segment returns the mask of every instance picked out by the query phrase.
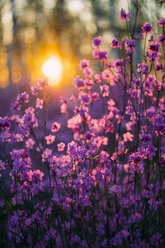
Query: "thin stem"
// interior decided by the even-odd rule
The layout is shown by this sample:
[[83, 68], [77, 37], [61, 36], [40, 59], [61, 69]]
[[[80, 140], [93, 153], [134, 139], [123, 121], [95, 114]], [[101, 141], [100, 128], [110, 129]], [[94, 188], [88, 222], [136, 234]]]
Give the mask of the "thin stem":
[[133, 64], [133, 54], [131, 54], [130, 59], [130, 88], [131, 88], [133, 77], [133, 68], [132, 70]]
[[144, 52], [143, 55], [146, 63], [146, 58], [145, 54], [146, 46], [147, 36], [147, 32], [145, 35], [144, 48]]
[[47, 123], [47, 110], [46, 95], [46, 90], [44, 87], [43, 91], [44, 95], [43, 99], [44, 103], [43, 105], [44, 115], [44, 138], [46, 136], [47, 130], [46, 131]]
[[[163, 67], [163, 71], [165, 72], [165, 44], [164, 41], [162, 45], [163, 53], [163, 65], [164, 63]], [[165, 27], [163, 27], [163, 36], [165, 36]]]
[[128, 37], [130, 40], [130, 33], [129, 24], [126, 20], [126, 24]]
[[40, 152], [41, 152], [40, 145], [35, 133], [32, 127], [30, 126], [29, 126], [31, 133], [35, 140], [38, 146]]
[[136, 7], [135, 20], [133, 28], [132, 37], [133, 39], [134, 37], [134, 36], [136, 29], [137, 19], [139, 7], [138, 6], [138, 0], [136, 0]]

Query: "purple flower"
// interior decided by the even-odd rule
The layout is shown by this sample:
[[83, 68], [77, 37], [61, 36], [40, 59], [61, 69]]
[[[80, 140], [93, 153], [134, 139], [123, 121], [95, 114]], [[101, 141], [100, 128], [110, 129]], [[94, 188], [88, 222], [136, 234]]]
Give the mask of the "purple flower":
[[18, 94], [15, 102], [13, 103], [12, 108], [13, 109], [20, 110], [21, 109], [21, 105], [24, 103], [28, 103], [29, 101], [29, 94], [26, 92], [21, 93], [23, 94]]
[[36, 101], [36, 108], [43, 109], [43, 99], [37, 98]]
[[140, 88], [141, 84], [141, 79], [139, 78], [133, 81], [133, 82], [136, 88]]
[[86, 77], [89, 78], [91, 78], [89, 77], [93, 74], [93, 70], [91, 68], [87, 67], [83, 70], [83, 71]]
[[47, 145], [53, 144], [55, 141], [55, 136], [50, 134], [47, 136], [45, 136], [46, 141]]
[[89, 65], [89, 60], [84, 59], [80, 61], [80, 65], [79, 65], [81, 70], [82, 70], [86, 69]]
[[100, 51], [99, 49], [95, 49], [92, 53], [93, 53], [93, 57], [96, 58], [101, 61], [107, 60], [108, 56], [107, 58], [107, 52], [105, 51]]
[[144, 22], [144, 24], [141, 28], [143, 32], [143, 34], [148, 34], [146, 33], [152, 32], [152, 25], [150, 25], [150, 24], [146, 22], [145, 24]]
[[58, 150], [59, 152], [64, 151], [65, 145], [63, 142], [59, 142], [61, 143], [57, 144]]
[[85, 82], [85, 86], [89, 91], [91, 89], [94, 83], [94, 81], [87, 78], [84, 82]]
[[74, 83], [77, 88], [81, 88], [85, 86], [84, 80], [82, 79], [78, 76], [74, 79]]
[[125, 64], [124, 60], [122, 59], [118, 59], [117, 61], [116, 59], [115, 66], [118, 68], [124, 68]]
[[31, 138], [30, 138], [26, 141], [25, 145], [26, 143], [26, 148], [29, 149], [33, 149], [33, 147], [35, 143], [35, 141]]
[[102, 73], [103, 79], [110, 80], [111, 76], [111, 72], [110, 71], [106, 69], [106, 71], [105, 69]]
[[67, 111], [67, 102], [62, 96], [60, 102], [61, 102], [61, 106], [60, 109], [61, 113], [66, 113]]
[[43, 152], [41, 156], [42, 158], [42, 162], [44, 162], [48, 160], [52, 157], [52, 150], [47, 148], [43, 151]]
[[111, 240], [112, 245], [116, 247], [117, 246], [122, 246], [123, 242], [123, 240], [126, 240], [129, 235], [130, 235], [128, 231], [126, 230], [122, 230], [122, 231], [115, 234], [115, 235]]
[[148, 69], [148, 65], [144, 63], [140, 63], [139, 65], [138, 63], [138, 67], [137, 71], [141, 72], [141, 75], [148, 75], [149, 73]]
[[152, 53], [158, 52], [159, 50], [159, 44], [157, 43], [151, 42], [149, 48]]
[[161, 18], [158, 22], [160, 27], [165, 27], [165, 18]]
[[156, 80], [154, 76], [148, 76], [145, 81], [144, 80], [143, 86], [145, 89], [145, 95], [152, 96], [153, 94], [153, 90], [152, 86], [155, 82], [155, 80]]
[[102, 75], [98, 74], [96, 74], [95, 77], [96, 82], [99, 83], [102, 81]]
[[159, 71], [163, 69], [162, 64], [163, 63], [156, 63], [155, 66], [155, 70]]
[[114, 48], [118, 48], [122, 49], [122, 46], [120, 42], [115, 38], [111, 41], [111, 47]]
[[34, 86], [32, 88], [31, 86], [31, 91], [33, 96], [36, 96], [37, 95], [39, 91], [38, 87]]
[[98, 48], [101, 44], [102, 46], [102, 40], [101, 36], [97, 36], [99, 37], [95, 37], [92, 42], [93, 49], [94, 48]]
[[[0, 172], [2, 171], [6, 169], [5, 166], [5, 161], [4, 163], [1, 159], [0, 161]], [[0, 173], [0, 179], [2, 175], [1, 173]]]
[[131, 14], [127, 13], [126, 12], [122, 7], [120, 14], [120, 19], [123, 21], [129, 21], [130, 17], [129, 19], [130, 16], [130, 15]]
[[107, 58], [107, 52], [105, 51], [99, 51], [98, 55], [98, 59], [101, 61], [107, 60], [108, 56]]
[[80, 98], [83, 104], [88, 104], [90, 102], [90, 98], [88, 94], [82, 93], [80, 94]]
[[154, 124], [154, 130], [157, 136], [160, 135], [164, 135], [165, 131], [165, 126], [164, 119], [162, 115], [158, 115], [155, 117]]
[[152, 106], [151, 107], [147, 109], [145, 115], [146, 113], [146, 117], [150, 120], [152, 120], [153, 117], [155, 113], [155, 108], [156, 107]]
[[30, 107], [29, 108], [25, 110], [25, 112], [24, 116], [20, 119], [20, 123], [19, 125], [22, 131], [26, 133], [27, 132], [29, 132], [30, 128], [37, 127], [38, 125], [38, 121], [35, 116], [34, 109], [35, 108]]
[[160, 34], [158, 37], [158, 43], [161, 45], [165, 43], [165, 35]]
[[140, 215], [137, 211], [136, 213], [131, 215], [130, 218], [130, 220], [131, 224], [140, 222], [141, 218], [142, 218], [141, 213]]
[[145, 134], [145, 133], [141, 135], [140, 134], [141, 140], [142, 142], [146, 143], [150, 143], [152, 141], [151, 136], [150, 134]]
[[58, 132], [60, 130], [61, 124], [57, 122], [54, 122], [51, 126], [51, 132]]
[[150, 239], [150, 243], [155, 245], [155, 246], [159, 247], [159, 243], [160, 245], [163, 244], [162, 234], [158, 232], [154, 234]]
[[109, 86], [107, 85], [101, 85], [100, 88], [100, 90], [102, 97], [106, 97], [109, 96]]
[[146, 50], [146, 55], [149, 59], [149, 62], [152, 62], [157, 63], [158, 62], [160, 53], [156, 52], [151, 52], [151, 54], [147, 51]]
[[100, 51], [97, 47], [96, 50], [95, 48], [92, 52], [92, 54], [94, 58], [98, 58], [98, 55]]
[[126, 142], [131, 141], [129, 142], [133, 141], [133, 136], [134, 138], [133, 134], [132, 134], [129, 132], [123, 134], [124, 142]]
[[11, 125], [11, 123], [8, 117], [3, 117], [5, 118], [0, 117], [0, 128], [3, 129], [10, 129]]
[[128, 55], [128, 56], [132, 54], [135, 50], [135, 45], [136, 47], [135, 40], [130, 40], [126, 39], [124, 42], [125, 48], [127, 52], [126, 55]]
[[3, 199], [1, 199], [0, 202], [0, 207], [2, 208], [5, 204], [5, 200]]
[[42, 181], [43, 177], [44, 177], [44, 173], [42, 172], [38, 169], [37, 170], [31, 171], [30, 172], [30, 177], [33, 183], [35, 184], [41, 181]]
[[92, 92], [90, 95], [92, 101], [95, 101], [99, 99], [99, 94], [96, 92]]
[[163, 98], [160, 98], [160, 104], [159, 102], [160, 110], [162, 113], [162, 114], [165, 113], [165, 97], [161, 97]]
[[85, 134], [85, 139], [90, 140], [93, 136], [94, 135], [90, 132], [88, 130]]

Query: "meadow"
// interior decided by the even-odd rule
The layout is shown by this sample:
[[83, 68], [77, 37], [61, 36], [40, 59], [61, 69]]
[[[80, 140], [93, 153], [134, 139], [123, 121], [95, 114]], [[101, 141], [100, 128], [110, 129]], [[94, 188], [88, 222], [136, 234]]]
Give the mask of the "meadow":
[[[81, 60], [79, 65], [80, 73], [73, 80], [76, 90], [69, 99], [61, 98], [61, 119], [57, 118], [55, 112], [52, 121], [48, 121], [48, 112], [51, 105], [51, 92], [48, 79], [39, 79], [31, 88], [31, 93], [25, 92], [19, 93], [11, 106], [10, 113], [0, 117], [0, 217], [2, 225], [0, 227], [0, 245], [5, 248], [10, 247], [44, 248], [48, 247], [67, 248], [71, 247], [92, 248], [122, 247], [127, 248], [165, 248], [165, 124], [164, 120], [165, 110], [165, 97], [164, 93], [165, 79], [165, 19], [161, 18], [155, 25], [158, 35], [153, 35], [153, 27], [147, 21], [141, 28], [140, 33], [135, 35], [136, 24], [131, 28], [129, 24], [130, 14], [121, 8], [120, 17], [127, 27], [127, 34], [120, 40], [114, 37], [109, 43], [109, 48], [114, 49], [119, 56], [112, 60], [109, 55], [109, 51], [103, 49], [103, 40], [101, 36], [95, 37], [92, 42], [92, 54], [96, 66], [92, 67], [92, 62], [86, 59]], [[140, 44], [143, 48], [143, 58], [140, 64], [134, 64], [136, 48]], [[65, 140], [63, 133], [67, 128], [70, 141]]]

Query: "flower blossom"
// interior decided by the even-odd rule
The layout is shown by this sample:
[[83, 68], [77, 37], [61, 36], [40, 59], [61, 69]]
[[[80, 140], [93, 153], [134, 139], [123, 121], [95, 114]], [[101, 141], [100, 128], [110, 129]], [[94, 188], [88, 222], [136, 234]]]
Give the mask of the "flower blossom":
[[165, 18], [161, 18], [158, 22], [160, 27], [165, 27]]
[[80, 61], [80, 65], [79, 66], [81, 70], [82, 70], [86, 69], [89, 65], [89, 60], [84, 59]]
[[109, 96], [109, 86], [107, 85], [101, 85], [100, 88], [100, 90], [102, 97], [106, 97]]
[[92, 46], [95, 48], [98, 48], [101, 44], [102, 46], [102, 40], [101, 36], [97, 36], [99, 37], [95, 37], [92, 42]]
[[127, 12], [122, 8], [120, 14], [120, 19], [123, 21], [127, 21], [128, 22], [130, 18], [130, 14], [129, 13], [125, 13]]
[[150, 25], [150, 24], [146, 22], [145, 24], [144, 22], [144, 24], [141, 28], [143, 32], [143, 34], [148, 34], [146, 33], [152, 32], [152, 25]]
[[121, 41], [120, 43], [115, 37], [111, 42], [111, 47], [114, 48], [118, 48], [122, 49]]
[[36, 101], [36, 108], [42, 109], [43, 107], [43, 99], [37, 98]]
[[58, 132], [60, 130], [61, 124], [57, 122], [54, 122], [51, 126], [51, 131], [54, 132]]
[[58, 150], [59, 152], [64, 151], [65, 145], [62, 141], [61, 143], [57, 144]]
[[53, 144], [55, 140], [55, 136], [50, 134], [47, 136], [45, 136], [46, 141], [47, 145]]

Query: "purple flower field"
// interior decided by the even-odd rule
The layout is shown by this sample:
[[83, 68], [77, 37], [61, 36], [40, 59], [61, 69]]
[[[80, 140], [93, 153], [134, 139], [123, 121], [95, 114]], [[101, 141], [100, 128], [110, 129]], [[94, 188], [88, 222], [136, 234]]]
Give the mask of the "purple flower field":
[[[92, 40], [92, 53], [95, 66], [90, 66], [94, 62], [84, 59], [79, 62], [80, 72], [73, 80], [76, 89], [69, 99], [61, 98], [61, 118], [57, 118], [55, 114], [51, 122], [48, 117], [48, 111], [51, 106], [49, 82], [45, 79], [39, 79], [36, 84], [31, 87], [31, 93], [25, 92], [19, 93], [12, 104], [10, 113], [6, 116], [0, 116], [0, 217], [3, 224], [3, 230], [0, 230], [2, 243], [1, 247], [22, 248], [74, 248], [78, 247], [85, 248], [161, 248], [165, 247], [165, 123], [164, 119], [165, 111], [165, 97], [164, 93], [165, 79], [165, 18], [160, 18], [153, 28], [147, 21], [142, 27], [139, 34], [135, 36], [135, 25], [131, 31], [129, 24], [130, 14], [121, 8], [120, 19], [126, 24], [128, 32], [124, 38], [119, 40], [115, 36], [110, 42], [110, 46], [120, 55], [117, 59], [112, 60], [109, 55], [109, 51], [103, 49], [104, 41], [100, 35]], [[136, 49], [139, 44], [143, 47], [143, 59], [137, 66], [134, 62]], [[70, 141], [63, 139], [63, 133], [67, 128]], [[153, 30], [158, 26], [157, 35], [153, 35]]]

